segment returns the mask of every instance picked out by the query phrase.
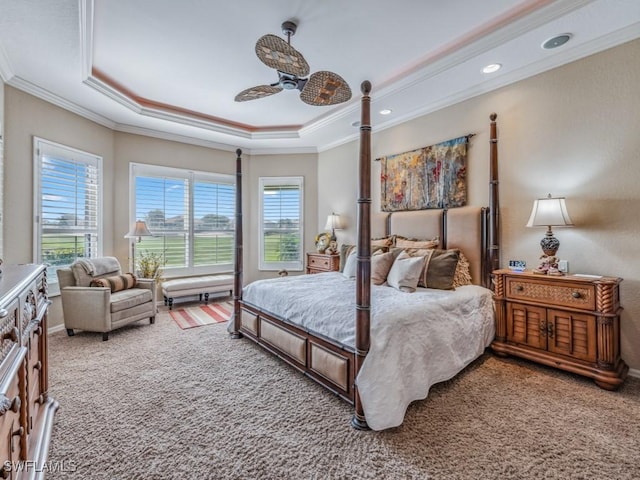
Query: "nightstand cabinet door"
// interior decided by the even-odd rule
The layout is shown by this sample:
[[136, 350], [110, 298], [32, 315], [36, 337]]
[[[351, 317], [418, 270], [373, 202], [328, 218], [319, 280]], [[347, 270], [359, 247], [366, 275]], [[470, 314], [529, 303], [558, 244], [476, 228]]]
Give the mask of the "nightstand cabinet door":
[[551, 309], [547, 310], [547, 337], [548, 351], [569, 356], [590, 362], [595, 362], [597, 357], [596, 344], [596, 316]]
[[546, 309], [538, 307], [525, 305], [514, 303], [507, 303], [507, 339], [512, 342], [529, 346], [540, 349], [547, 349], [546, 316]]

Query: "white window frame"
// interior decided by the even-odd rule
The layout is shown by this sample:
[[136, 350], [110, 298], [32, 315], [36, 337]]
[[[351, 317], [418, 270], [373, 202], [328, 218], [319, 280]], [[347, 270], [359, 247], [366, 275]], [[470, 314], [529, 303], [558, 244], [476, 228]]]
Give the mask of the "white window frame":
[[[288, 177], [259, 177], [259, 223], [258, 227], [259, 237], [259, 265], [258, 267], [260, 271], [277, 271], [283, 269], [294, 271], [302, 271], [304, 266], [304, 177], [300, 176], [290, 176]], [[269, 262], [264, 260], [265, 247], [264, 242], [265, 237], [264, 230], [264, 209], [263, 194], [265, 187], [281, 186], [282, 185], [295, 185], [299, 187], [300, 192], [299, 215], [299, 261], [291, 261]]]
[[[80, 163], [86, 163], [95, 165], [97, 169], [98, 194], [96, 207], [97, 221], [97, 250], [91, 258], [99, 257], [103, 255], [103, 196], [104, 185], [103, 168], [103, 160], [100, 156], [34, 136], [33, 141], [34, 187], [34, 212], [33, 243], [33, 259], [35, 263], [43, 263], [42, 254], [42, 224], [41, 220], [42, 206], [42, 155], [56, 156], [65, 160]], [[57, 275], [48, 275], [47, 280], [50, 296], [60, 295]]]
[[[131, 162], [130, 166], [129, 185], [129, 224], [134, 226], [136, 219], [136, 176], [162, 177], [179, 178], [188, 180], [192, 188], [192, 181], [200, 180], [210, 182], [216, 182], [235, 185], [235, 175], [186, 169]], [[230, 263], [202, 266], [193, 266], [193, 248], [189, 248], [189, 253], [186, 267], [163, 267], [163, 277], [168, 278], [184, 276], [230, 272], [234, 270], [235, 247]], [[193, 189], [189, 187], [189, 218], [193, 219], [194, 202]], [[194, 222], [189, 222], [188, 235], [191, 243], [195, 233]], [[135, 239], [130, 239], [130, 251], [135, 252]], [[235, 213], [235, 198], [232, 206]], [[235, 240], [235, 226], [233, 232]]]

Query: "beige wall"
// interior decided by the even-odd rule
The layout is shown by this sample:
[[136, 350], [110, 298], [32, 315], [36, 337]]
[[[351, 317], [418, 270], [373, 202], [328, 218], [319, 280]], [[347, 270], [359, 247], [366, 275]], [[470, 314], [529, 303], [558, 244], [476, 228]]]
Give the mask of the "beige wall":
[[[488, 129], [490, 112], [498, 113], [499, 160], [502, 266], [509, 259], [524, 259], [529, 266], [535, 266], [540, 252], [539, 241], [544, 235], [544, 229], [525, 228], [534, 199], [550, 193], [564, 197], [576, 228], [556, 229], [555, 234], [561, 242], [559, 257], [568, 260], [571, 272], [617, 276], [625, 278], [621, 285], [622, 315], [622, 356], [633, 369], [640, 370], [640, 241], [640, 233], [640, 94], [640, 40], [626, 44], [378, 133], [373, 125], [372, 157], [410, 150], [469, 133], [478, 133], [472, 140], [468, 166], [469, 204], [486, 205], [488, 196]], [[318, 164], [318, 210], [321, 217], [336, 204], [349, 220], [349, 229], [340, 233], [340, 241], [355, 239], [357, 144], [353, 143], [320, 154]], [[379, 207], [379, 165], [374, 161], [372, 171], [373, 210]], [[336, 172], [344, 176], [336, 181]], [[375, 84], [371, 96], [375, 98]]]

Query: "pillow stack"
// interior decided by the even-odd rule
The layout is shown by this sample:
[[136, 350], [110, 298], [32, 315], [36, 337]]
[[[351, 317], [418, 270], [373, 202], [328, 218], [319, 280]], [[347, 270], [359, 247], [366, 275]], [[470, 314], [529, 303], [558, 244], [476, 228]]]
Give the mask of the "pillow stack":
[[[385, 283], [392, 287], [405, 292], [413, 292], [419, 287], [447, 290], [452, 290], [459, 286], [471, 284], [470, 268], [468, 260], [459, 249], [451, 249], [447, 250], [439, 249], [439, 238], [424, 240], [413, 239], [395, 235], [395, 236], [372, 240], [371, 275], [371, 280], [374, 285], [381, 285]], [[355, 278], [357, 266], [357, 254], [353, 245], [341, 245], [341, 270], [347, 278]]]

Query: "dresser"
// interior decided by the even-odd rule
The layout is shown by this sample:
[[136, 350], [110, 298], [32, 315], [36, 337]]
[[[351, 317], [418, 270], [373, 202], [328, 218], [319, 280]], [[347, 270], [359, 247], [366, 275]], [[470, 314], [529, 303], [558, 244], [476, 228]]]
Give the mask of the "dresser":
[[3, 265], [0, 279], [0, 478], [20, 479], [43, 478], [54, 416], [59, 404], [48, 395], [47, 327], [49, 302], [45, 267], [40, 265]]
[[318, 253], [307, 253], [307, 264], [306, 273], [310, 274], [335, 271], [339, 271], [340, 257], [339, 255], [324, 254]]
[[600, 388], [615, 390], [623, 383], [629, 368], [620, 357], [620, 312], [619, 285], [622, 279], [616, 277], [556, 276], [534, 274], [530, 272], [513, 272], [509, 270], [498, 270], [493, 272], [496, 309], [496, 336], [492, 346], [493, 351], [500, 355], [513, 355], [592, 378]]

